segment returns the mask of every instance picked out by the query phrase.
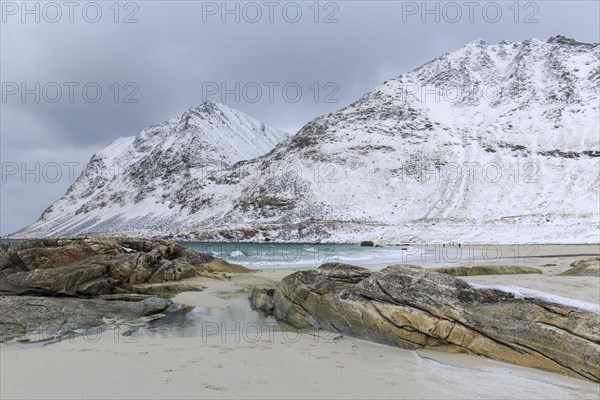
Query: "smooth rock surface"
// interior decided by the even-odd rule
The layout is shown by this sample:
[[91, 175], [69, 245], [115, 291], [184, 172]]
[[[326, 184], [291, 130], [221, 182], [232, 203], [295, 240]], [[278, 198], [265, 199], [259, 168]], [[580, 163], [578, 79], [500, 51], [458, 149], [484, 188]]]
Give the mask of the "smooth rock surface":
[[[280, 320], [299, 328], [314, 327], [408, 349], [430, 348], [444, 351], [476, 354], [497, 360], [600, 382], [600, 315], [564, 304], [553, 303], [539, 298], [515, 298], [512, 294], [492, 289], [477, 289], [457, 278], [412, 266], [394, 265], [377, 272], [345, 264], [324, 264], [319, 269], [299, 271], [284, 278], [274, 291], [272, 313]], [[254, 307], [269, 311], [269, 302], [260, 296], [254, 296]]]
[[121, 329], [128, 329], [146, 320], [157, 317], [173, 303], [165, 299], [154, 297], [147, 298], [140, 301], [130, 301], [95, 299], [87, 299], [25, 296], [0, 296], [0, 341], [19, 339], [29, 341], [42, 341], [65, 338], [80, 333], [96, 336], [99, 331], [90, 332], [90, 328], [102, 328], [111, 327]]

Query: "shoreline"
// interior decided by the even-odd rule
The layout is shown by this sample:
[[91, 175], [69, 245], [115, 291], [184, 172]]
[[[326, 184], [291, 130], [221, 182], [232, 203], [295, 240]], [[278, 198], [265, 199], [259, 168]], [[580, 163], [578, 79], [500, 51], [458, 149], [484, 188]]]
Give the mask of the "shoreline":
[[[186, 309], [176, 320], [157, 320], [154, 325], [124, 336], [125, 330], [105, 330], [99, 335], [79, 336], [54, 343], [0, 343], [0, 397], [5, 398], [217, 398], [475, 398], [495, 397], [501, 392], [503, 398], [597, 398], [600, 384], [544, 371], [501, 362], [475, 355], [446, 353], [429, 349], [405, 350], [326, 331], [294, 331], [278, 326], [272, 329], [273, 320], [265, 319], [251, 309], [247, 300], [249, 287], [274, 283], [296, 271], [310, 268], [267, 268], [246, 273], [227, 273], [222, 281], [199, 276], [180, 281], [203, 290], [181, 292], [171, 299]], [[558, 250], [556, 245], [547, 245], [544, 250], [553, 252], [533, 266], [541, 270], [542, 274], [490, 275], [460, 277], [470, 283], [521, 287], [600, 305], [600, 278], [593, 276], [561, 276], [578, 253], [570, 254], [581, 248], [568, 247], [569, 251]], [[36, 377], [36, 385], [30, 385], [32, 375]], [[257, 337], [257, 326], [262, 334]]]
[[[390, 248], [408, 246], [431, 245], [439, 245], [451, 243], [473, 246], [495, 245], [500, 246], [525, 245], [552, 246], [598, 246], [600, 252], [600, 242], [552, 242], [520, 241], [511, 242], [475, 241], [464, 241], [457, 239], [449, 240], [434, 240], [410, 242], [390, 243], [379, 242], [365, 237], [365, 241], [372, 241], [375, 246], [361, 246], [360, 241], [322, 241], [318, 242], [302, 241], [278, 241], [274, 240], [266, 241], [249, 241], [239, 240], [235, 241], [225, 240], [214, 241], [202, 240], [182, 240], [166, 236], [149, 237], [140, 235], [112, 234], [100, 234], [69, 236], [20, 237], [14, 238], [7, 237], [13, 234], [9, 234], [4, 236], [0, 237], [0, 244], [4, 243], [31, 240], [42, 240], [49, 237], [53, 238], [62, 239], [95, 238], [118, 238], [127, 237], [152, 240], [167, 240], [182, 244], [206, 243], [207, 244], [243, 244], [266, 245], [333, 245], [354, 246], [368, 248]], [[582, 254], [582, 256], [594, 255], [598, 254]]]

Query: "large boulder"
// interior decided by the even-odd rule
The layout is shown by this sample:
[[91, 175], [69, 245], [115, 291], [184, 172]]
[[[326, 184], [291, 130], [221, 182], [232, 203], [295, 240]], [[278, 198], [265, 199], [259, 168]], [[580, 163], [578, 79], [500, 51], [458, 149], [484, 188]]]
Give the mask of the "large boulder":
[[595, 312], [538, 298], [526, 298], [495, 289], [477, 288], [462, 280], [446, 275], [408, 265], [391, 266], [378, 272], [343, 264], [324, 264], [319, 269], [300, 271], [285, 277], [273, 292], [272, 303], [264, 298], [264, 290], [253, 306], [271, 312], [280, 320], [299, 328], [314, 327], [408, 349], [430, 348], [453, 352], [473, 353], [498, 360], [593, 380], [600, 381], [600, 316]]
[[162, 240], [150, 240], [126, 238], [96, 238], [58, 239], [31, 240], [0, 245], [0, 294], [92, 296], [135, 292], [134, 285], [172, 281], [176, 281], [198, 275], [209, 276], [216, 270], [220, 272], [229, 271], [237, 273], [248, 272], [246, 268], [217, 259], [207, 254], [194, 251], [183, 247], [174, 242]]
[[600, 257], [594, 257], [575, 261], [569, 265], [572, 267], [560, 275], [590, 276], [595, 276], [600, 277]]
[[43, 341], [68, 337], [78, 334], [87, 334], [91, 337], [85, 339], [95, 339], [101, 330], [109, 327], [125, 331], [144, 321], [157, 317], [171, 305], [171, 301], [165, 299], [154, 297], [147, 298], [140, 301], [111, 301], [100, 299], [87, 299], [48, 297], [16, 296], [0, 296], [0, 342], [17, 339], [31, 341]]

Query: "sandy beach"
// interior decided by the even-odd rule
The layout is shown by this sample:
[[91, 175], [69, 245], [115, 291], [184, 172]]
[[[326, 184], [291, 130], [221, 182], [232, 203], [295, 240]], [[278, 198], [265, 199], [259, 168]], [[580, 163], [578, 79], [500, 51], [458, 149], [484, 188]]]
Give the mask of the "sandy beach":
[[[296, 331], [274, 326], [273, 321], [252, 319], [245, 297], [245, 288], [260, 283], [276, 282], [294, 270], [271, 269], [243, 275], [234, 275], [223, 281], [201, 278], [187, 279], [187, 283], [204, 287], [203, 291], [180, 293], [172, 300], [204, 314], [203, 328], [212, 329], [229, 318], [227, 328], [219, 331], [188, 331], [185, 337], [172, 334], [177, 327], [162, 331], [143, 330], [126, 337], [122, 331], [109, 330], [100, 335], [82, 336], [49, 345], [10, 343], [0, 345], [0, 397], [5, 398], [109, 398], [114, 399], [173, 398], [429, 398], [596, 399], [600, 393], [600, 384], [469, 355], [450, 354], [428, 350], [410, 351], [369, 342], [328, 332]], [[464, 278], [469, 281], [485, 284], [519, 286], [597, 304], [600, 300], [600, 279], [592, 276], [559, 276], [579, 254], [579, 249], [559, 253], [565, 249], [547, 248], [549, 257], [541, 257], [536, 264], [526, 264], [541, 268], [544, 274], [480, 276]], [[239, 326], [232, 325], [237, 313], [242, 313]], [[162, 338], [159, 332], [172, 332]], [[232, 304], [239, 308], [231, 312]], [[592, 246], [584, 251], [594, 251]]]
[[448, 354], [430, 351], [412, 352], [346, 337], [335, 340], [328, 334], [318, 337], [308, 334], [296, 338], [276, 334], [273, 341], [265, 338], [255, 343], [244, 341], [236, 342], [233, 335], [223, 342], [219, 337], [208, 338], [205, 344], [201, 338], [169, 339], [139, 339], [137, 343], [115, 342], [113, 334], [108, 333], [95, 343], [89, 343], [82, 339], [29, 350], [13, 350], [3, 347], [1, 355], [2, 398], [110, 398], [117, 399], [168, 398], [407, 398], [561, 398], [568, 399], [597, 398], [599, 386], [593, 383], [492, 361], [480, 357]]

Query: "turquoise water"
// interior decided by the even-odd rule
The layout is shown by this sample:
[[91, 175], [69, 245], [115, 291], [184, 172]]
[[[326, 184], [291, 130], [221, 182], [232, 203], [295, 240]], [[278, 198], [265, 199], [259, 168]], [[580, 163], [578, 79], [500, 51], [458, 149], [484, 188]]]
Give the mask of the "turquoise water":
[[[199, 251], [208, 253], [221, 259], [255, 269], [284, 268], [315, 268], [326, 262], [341, 262], [373, 269], [378, 269], [394, 264], [415, 264], [425, 268], [463, 265], [471, 263], [495, 263], [501, 260], [514, 260], [516, 255], [514, 246], [501, 246], [497, 244], [483, 244], [431, 243], [377, 247], [362, 247], [358, 245], [338, 244], [301, 244], [265, 243], [238, 243], [182, 242], [183, 246]], [[532, 254], [531, 248], [536, 246], [520, 245], [520, 259], [527, 263], [526, 257], [535, 256], [536, 249]]]
[[370, 268], [381, 268], [394, 263], [411, 263], [422, 264], [420, 252], [409, 246], [369, 247], [362, 247], [357, 245], [335, 244], [292, 244], [270, 243], [222, 243], [200, 242], [182, 242], [181, 245], [198, 251], [207, 253], [230, 262], [256, 269], [281, 268], [305, 268], [316, 267], [327, 262], [342, 262]]

